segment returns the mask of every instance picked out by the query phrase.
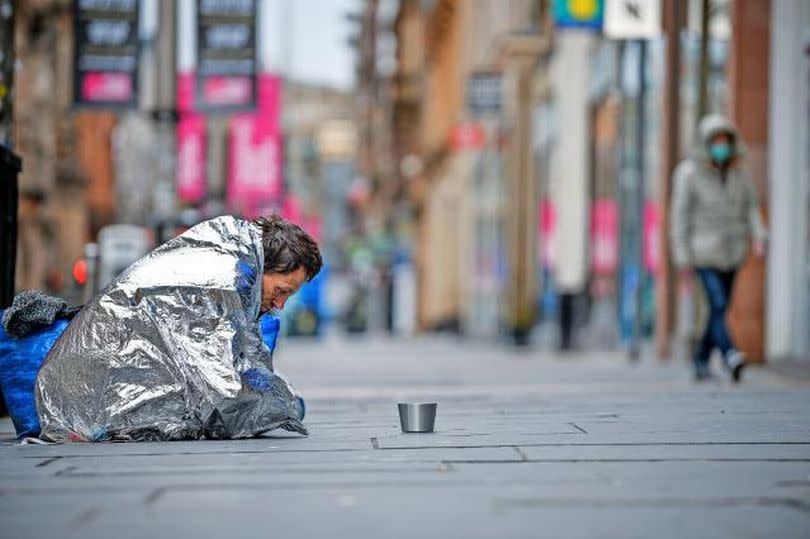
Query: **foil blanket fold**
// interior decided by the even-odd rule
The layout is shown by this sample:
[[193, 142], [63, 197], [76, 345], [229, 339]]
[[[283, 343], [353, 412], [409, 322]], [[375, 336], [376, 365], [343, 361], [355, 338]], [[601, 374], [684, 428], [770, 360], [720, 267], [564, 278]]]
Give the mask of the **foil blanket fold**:
[[128, 268], [78, 313], [46, 358], [36, 380], [35, 395], [43, 439], [51, 441], [162, 440], [253, 437], [280, 427], [307, 435], [291, 385], [273, 370], [272, 353], [262, 340], [259, 325], [263, 255], [260, 230], [251, 223], [231, 217], [220, 217], [200, 224], [164, 244]]

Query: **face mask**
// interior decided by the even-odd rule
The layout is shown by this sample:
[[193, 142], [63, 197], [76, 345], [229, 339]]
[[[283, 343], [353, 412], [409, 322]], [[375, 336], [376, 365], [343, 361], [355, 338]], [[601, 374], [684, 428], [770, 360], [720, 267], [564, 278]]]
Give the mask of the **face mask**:
[[716, 143], [709, 146], [709, 153], [712, 160], [713, 161], [720, 164], [724, 164], [728, 162], [732, 155], [732, 148], [729, 144], [723, 143]]

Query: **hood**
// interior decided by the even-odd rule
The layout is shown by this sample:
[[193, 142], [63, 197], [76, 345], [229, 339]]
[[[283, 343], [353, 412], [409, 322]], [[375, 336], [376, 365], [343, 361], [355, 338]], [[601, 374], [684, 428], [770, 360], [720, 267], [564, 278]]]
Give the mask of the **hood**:
[[737, 129], [731, 121], [722, 115], [716, 114], [711, 114], [703, 117], [699, 123], [697, 130], [696, 139], [691, 153], [694, 158], [703, 161], [708, 161], [709, 157], [708, 150], [709, 142], [717, 133], [728, 133], [734, 138], [734, 159], [739, 158], [745, 154], [745, 147]]

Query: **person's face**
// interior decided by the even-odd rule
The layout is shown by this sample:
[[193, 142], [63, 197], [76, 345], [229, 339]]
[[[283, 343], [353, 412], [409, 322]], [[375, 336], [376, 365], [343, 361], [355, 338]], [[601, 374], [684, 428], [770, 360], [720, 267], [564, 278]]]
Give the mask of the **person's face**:
[[716, 166], [726, 166], [733, 157], [734, 151], [732, 137], [724, 133], [718, 133], [710, 138], [708, 149], [711, 160]]
[[282, 310], [288, 298], [292, 295], [303, 285], [306, 280], [307, 275], [303, 267], [300, 267], [289, 273], [265, 273], [262, 277], [262, 293], [261, 312], [267, 312], [273, 309], [278, 310]]

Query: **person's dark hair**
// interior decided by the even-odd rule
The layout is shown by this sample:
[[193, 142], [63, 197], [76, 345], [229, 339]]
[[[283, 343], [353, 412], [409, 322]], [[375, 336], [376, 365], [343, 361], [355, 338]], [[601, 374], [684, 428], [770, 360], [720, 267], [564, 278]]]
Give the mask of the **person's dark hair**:
[[261, 230], [264, 255], [264, 264], [263, 273], [290, 273], [303, 266], [308, 281], [313, 279], [319, 272], [322, 266], [322, 258], [318, 247], [314, 239], [298, 226], [284, 219], [275, 213], [269, 216], [257, 218], [252, 222]]

